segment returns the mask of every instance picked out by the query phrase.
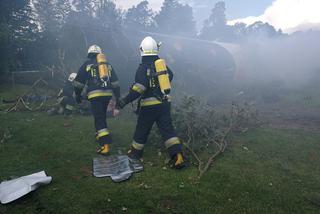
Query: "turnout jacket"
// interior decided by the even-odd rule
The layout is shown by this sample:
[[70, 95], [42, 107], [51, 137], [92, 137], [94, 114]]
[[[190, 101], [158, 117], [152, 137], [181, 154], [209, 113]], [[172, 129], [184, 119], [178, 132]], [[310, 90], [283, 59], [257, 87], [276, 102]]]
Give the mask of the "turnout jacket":
[[[136, 72], [135, 77], [135, 82], [130, 89], [129, 94], [123, 100], [127, 103], [131, 102], [140, 97], [141, 98], [140, 103], [141, 106], [148, 106], [160, 104], [164, 101], [162, 92], [161, 92], [159, 84], [158, 79], [155, 74], [156, 74], [155, 66], [154, 62], [160, 58], [157, 56], [143, 56], [142, 61], [139, 66]], [[171, 70], [167, 67], [168, 72], [170, 81], [173, 79], [173, 74]], [[170, 101], [168, 98], [166, 101]]]
[[98, 64], [95, 57], [93, 57], [84, 62], [85, 63], [81, 66], [73, 83], [75, 90], [76, 95], [79, 97], [86, 83], [88, 87], [87, 91], [87, 95], [89, 100], [96, 97], [106, 96], [110, 96], [110, 97], [114, 94], [117, 99], [120, 97], [120, 88], [118, 78], [115, 71], [111, 65], [111, 64], [107, 63], [109, 74], [109, 78], [100, 79], [99, 74]]
[[73, 91], [74, 93], [73, 86], [72, 82], [68, 81], [67, 81], [64, 86], [62, 90], [62, 95], [64, 96], [73, 97]]

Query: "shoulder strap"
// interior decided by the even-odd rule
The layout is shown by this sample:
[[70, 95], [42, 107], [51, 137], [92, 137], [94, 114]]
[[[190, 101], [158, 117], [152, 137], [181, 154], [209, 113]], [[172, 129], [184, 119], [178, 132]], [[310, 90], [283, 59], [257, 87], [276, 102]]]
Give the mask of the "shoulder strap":
[[147, 64], [146, 68], [147, 68], [146, 74], [147, 72], [147, 78], [149, 83], [149, 87], [151, 88], [155, 88], [157, 87], [157, 83], [156, 76], [155, 67], [153, 63], [149, 63], [151, 64]]

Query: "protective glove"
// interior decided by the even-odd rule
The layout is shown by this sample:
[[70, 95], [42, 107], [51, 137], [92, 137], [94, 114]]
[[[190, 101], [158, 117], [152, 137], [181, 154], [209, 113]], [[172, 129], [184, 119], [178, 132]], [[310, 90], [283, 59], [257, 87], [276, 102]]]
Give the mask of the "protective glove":
[[77, 95], [75, 99], [78, 104], [80, 104], [82, 101], [82, 96], [81, 95]]
[[124, 98], [120, 98], [119, 100], [118, 98], [116, 105], [116, 109], [121, 109], [125, 107], [127, 103], [126, 102]]

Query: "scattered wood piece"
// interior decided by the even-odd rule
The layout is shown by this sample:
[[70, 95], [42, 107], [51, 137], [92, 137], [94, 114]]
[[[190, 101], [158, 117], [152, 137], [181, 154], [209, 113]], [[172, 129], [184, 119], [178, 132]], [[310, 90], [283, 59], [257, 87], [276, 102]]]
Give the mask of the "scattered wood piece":
[[20, 103], [21, 104], [28, 110], [31, 111], [35, 111], [39, 110], [43, 107], [47, 100], [47, 96], [45, 96], [45, 98], [38, 106], [33, 108], [26, 102], [24, 97], [25, 97], [32, 92], [35, 88], [41, 84], [48, 86], [48, 83], [44, 80], [41, 78], [36, 81], [35, 81], [29, 90], [22, 95], [17, 98], [15, 104], [7, 109], [6, 112], [9, 113], [7, 112], [17, 111]]

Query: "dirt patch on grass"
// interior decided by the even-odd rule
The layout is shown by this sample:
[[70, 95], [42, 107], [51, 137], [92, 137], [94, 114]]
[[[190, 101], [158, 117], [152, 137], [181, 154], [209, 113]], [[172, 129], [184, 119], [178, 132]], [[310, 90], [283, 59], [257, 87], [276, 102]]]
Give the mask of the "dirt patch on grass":
[[92, 171], [88, 166], [83, 166], [80, 168], [81, 174], [85, 177], [92, 177], [93, 172]]
[[294, 105], [288, 106], [290, 105], [284, 105], [275, 104], [271, 105], [258, 106], [259, 112], [259, 117], [262, 122], [263, 126], [269, 126], [274, 128], [291, 129], [299, 129], [316, 132], [320, 132], [320, 108], [310, 108], [299, 106]]

